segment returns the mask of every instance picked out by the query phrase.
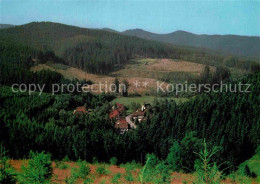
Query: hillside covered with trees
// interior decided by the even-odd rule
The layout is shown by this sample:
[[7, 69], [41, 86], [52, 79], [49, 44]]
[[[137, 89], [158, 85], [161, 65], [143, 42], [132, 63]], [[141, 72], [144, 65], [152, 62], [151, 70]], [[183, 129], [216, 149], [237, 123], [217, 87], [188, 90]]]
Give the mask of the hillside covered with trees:
[[[73, 161], [80, 159], [90, 162], [94, 161], [107, 162], [116, 157], [119, 164], [135, 161], [144, 165], [146, 155], [150, 155], [154, 168], [169, 168], [173, 171], [192, 172], [197, 170], [198, 161], [194, 153], [204, 149], [206, 139], [208, 147], [212, 148], [216, 146], [218, 151], [212, 158], [220, 170], [227, 174], [237, 170], [240, 164], [252, 157], [259, 150], [260, 138], [260, 112], [259, 105], [260, 77], [258, 61], [234, 57], [226, 57], [197, 49], [176, 47], [171, 45], [118, 34], [102, 30], [87, 29], [47, 22], [33, 23], [0, 30], [0, 139], [1, 147], [7, 148], [9, 157], [16, 159], [23, 159], [29, 155], [32, 161], [39, 156], [46, 160], [50, 166], [51, 159], [61, 160], [66, 157]], [[111, 101], [116, 97], [110, 94], [72, 93], [63, 92], [55, 95], [51, 94], [51, 84], [55, 83], [60, 84], [74, 83], [91, 84], [91, 81], [68, 80], [55, 71], [44, 70], [36, 72], [30, 70], [32, 66], [42, 63], [61, 63], [83, 69], [91, 73], [105, 74], [123, 66], [131, 58], [135, 56], [157, 58], [172, 58], [217, 66], [212, 76], [208, 65], [197, 83], [217, 83], [221, 80], [228, 78], [230, 83], [234, 85], [239, 83], [250, 84], [250, 93], [232, 92], [214, 93], [214, 92], [198, 94], [187, 102], [178, 104], [174, 101], [163, 100], [159, 101], [155, 98], [152, 107], [148, 112], [145, 120], [136, 127], [121, 135], [114, 129], [115, 122], [108, 118], [112, 107]], [[10, 86], [15, 83], [28, 85], [32, 83], [46, 85], [45, 90], [41, 95], [37, 92], [30, 95], [26, 92], [12, 92]], [[252, 72], [236, 82], [229, 78], [229, 71], [222, 66], [241, 68]], [[80, 106], [84, 106], [91, 111], [80, 117], [73, 115], [73, 111]], [[45, 151], [48, 155], [33, 153], [29, 151], [38, 152]]]
[[[225, 163], [223, 167], [227, 167], [226, 173], [236, 170], [240, 163], [254, 155], [260, 140], [259, 133], [259, 86], [260, 76], [258, 72], [246, 78], [241, 82], [253, 84], [250, 89], [252, 93], [214, 93], [204, 94], [178, 106], [174, 101], [155, 101], [152, 109], [146, 121], [140, 124], [136, 130], [133, 130], [119, 136], [108, 117], [109, 111], [111, 107], [109, 103], [113, 98], [113, 96], [107, 95], [91, 95], [90, 93], [74, 95], [70, 94], [63, 94], [54, 96], [50, 94], [42, 94], [41, 96], [36, 93], [30, 96], [25, 93], [12, 93], [10, 88], [1, 86], [0, 128], [1, 140], [13, 158], [22, 158], [28, 154], [30, 150], [51, 152], [53, 158], [61, 159], [67, 156], [73, 160], [82, 159], [90, 161], [95, 157], [98, 161], [107, 161], [112, 157], [116, 157], [120, 163], [134, 160], [141, 162], [143, 156], [149, 153], [153, 153], [160, 159], [166, 159], [171, 150], [175, 152], [176, 156], [174, 162], [175, 170], [184, 170], [188, 172], [194, 169], [195, 159], [193, 152], [197, 152], [203, 144], [204, 137], [210, 146], [219, 146], [219, 151], [214, 159], [218, 164]], [[95, 110], [91, 113], [79, 118], [76, 117], [72, 114], [73, 108], [84, 105]]]
[[[63, 63], [82, 69], [91, 73], [105, 74], [122, 67], [126, 63], [132, 58], [138, 56], [156, 58], [171, 58], [184, 60], [211, 65], [225, 65], [225, 57], [208, 50], [202, 50], [191, 48], [177, 47], [172, 45], [125, 35], [104, 30], [99, 30], [75, 27], [57, 23], [45, 22], [35, 22], [23, 25], [0, 30], [0, 40], [2, 44], [18, 44], [31, 47], [40, 51], [52, 53], [61, 59]], [[242, 59], [234, 63], [234, 67], [237, 67], [249, 69], [254, 60]]]
[[230, 54], [240, 56], [253, 57], [258, 58], [260, 57], [259, 52], [260, 42], [260, 38], [257, 36], [251, 36], [229, 35], [209, 35], [205, 34], [199, 35], [184, 31], [176, 31], [171, 33], [165, 34], [159, 34], [153, 33], [140, 29], [131, 29], [133, 30], [128, 30], [121, 32], [122, 34], [152, 40], [161, 41], [159, 42], [169, 43], [182, 46], [186, 46], [199, 48], [203, 48], [212, 50], [227, 54]]

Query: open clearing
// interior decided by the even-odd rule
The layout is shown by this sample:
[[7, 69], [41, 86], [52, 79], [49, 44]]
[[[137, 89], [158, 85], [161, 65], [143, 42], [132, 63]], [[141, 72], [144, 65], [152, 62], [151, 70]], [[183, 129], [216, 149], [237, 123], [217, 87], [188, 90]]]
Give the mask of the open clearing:
[[[135, 70], [140, 71], [155, 72], [160, 74], [164, 72], [184, 72], [196, 75], [199, 75], [203, 70], [205, 66], [206, 65], [191, 62], [175, 60], [171, 59], [156, 59], [147, 58], [143, 59], [135, 59], [129, 62], [123, 69], [113, 73], [118, 74], [120, 74], [124, 76], [128, 74], [124, 72], [126, 71], [130, 72], [137, 71]], [[215, 68], [211, 67], [212, 71]]]
[[[140, 59], [136, 59], [132, 60], [121, 69], [112, 73], [111, 75], [114, 76], [124, 77], [125, 78], [130, 77], [147, 78], [156, 79], [162, 81], [169, 80], [172, 82], [176, 83], [180, 83], [185, 81], [191, 78], [195, 78], [199, 76], [199, 75], [203, 70], [205, 66], [201, 64], [184, 61], [175, 60], [169, 59], [154, 59], [148, 58], [142, 59], [144, 58]], [[215, 67], [210, 67], [211, 71], [213, 71]]]
[[[119, 173], [122, 175], [118, 181], [120, 183], [134, 183], [141, 184], [138, 180], [138, 174], [140, 171], [140, 167], [135, 168], [129, 172], [132, 172], [134, 181], [129, 182], [125, 180], [124, 176], [126, 175], [126, 168], [123, 166], [125, 165], [119, 166], [104, 164], [88, 164], [90, 167], [90, 173], [89, 178], [92, 179], [94, 184], [105, 183], [107, 184], [112, 183], [112, 177]], [[75, 162], [64, 162], [65, 165], [67, 165], [67, 168], [63, 169], [58, 168], [55, 162], [52, 162], [53, 171], [52, 182], [55, 183], [63, 183], [65, 184], [65, 179], [70, 177], [71, 175], [71, 170], [76, 167], [78, 167]], [[175, 172], [171, 173], [171, 183], [174, 184], [181, 184], [184, 182], [188, 183], [192, 183], [193, 178], [195, 177], [191, 174], [187, 174]], [[21, 172], [21, 167], [24, 163], [26, 166], [27, 160], [10, 160], [9, 162], [14, 168], [17, 172]], [[103, 174], [101, 175], [96, 172], [96, 169], [101, 166], [102, 166], [106, 168], [107, 172], [107, 174]], [[82, 184], [85, 182], [81, 179], [79, 179], [76, 183]], [[228, 182], [222, 182], [225, 183], [230, 183]]]
[[[103, 183], [108, 184], [112, 183], [113, 178], [115, 175], [120, 173], [121, 177], [117, 180], [119, 184], [120, 183], [133, 183], [140, 184], [140, 182], [138, 178], [140, 171], [142, 167], [140, 164], [136, 165], [137, 166], [128, 171], [131, 172], [133, 176], [134, 181], [126, 181], [125, 177], [127, 173], [128, 166], [123, 164], [119, 166], [106, 164], [102, 163], [98, 163], [96, 164], [87, 164], [90, 168], [90, 173], [87, 177], [93, 181], [89, 183], [92, 183], [96, 184]], [[76, 163], [77, 162], [72, 162], [68, 161], [70, 162], [63, 162], [64, 165], [66, 165], [66, 168], [59, 168], [56, 163], [57, 162], [52, 162], [53, 173], [52, 177], [51, 182], [59, 184], [65, 184], [65, 179], [67, 179], [71, 176], [71, 172], [73, 168], [77, 168], [78, 167]], [[180, 173], [176, 172], [172, 172], [170, 175], [170, 182], [173, 184], [180, 184], [187, 183], [191, 184], [194, 182], [195, 176], [191, 174]], [[21, 172], [21, 166], [23, 165], [27, 166], [28, 160], [8, 160], [11, 165], [18, 173]], [[100, 166], [105, 168], [106, 170], [106, 174], [98, 174], [96, 170]], [[235, 184], [237, 183], [228, 178], [223, 181], [220, 182], [224, 184], [228, 184], [232, 183]], [[83, 179], [79, 179], [75, 182], [79, 184], [80, 184], [84, 183]], [[253, 180], [251, 184], [255, 184], [259, 182]]]
[[[69, 79], [76, 78], [80, 80], [84, 79], [93, 81], [96, 84], [100, 83], [109, 85], [113, 83], [116, 76], [121, 82], [125, 79], [127, 79], [130, 85], [129, 88], [129, 93], [140, 93], [138, 94], [153, 93], [156, 89], [158, 81], [163, 81], [170, 80], [171, 82], [178, 83], [184, 82], [184, 81], [197, 76], [203, 71], [205, 65], [190, 62], [182, 61], [177, 61], [169, 59], [159, 59], [143, 58], [141, 59], [136, 59], [132, 60], [123, 68], [108, 75], [101, 75], [91, 74], [80, 69], [59, 64], [40, 64], [31, 68], [32, 71], [38, 71], [43, 69], [47, 69], [61, 73], [64, 77]], [[210, 70], [215, 70], [212, 66]], [[163, 86], [167, 86], [166, 82]]]

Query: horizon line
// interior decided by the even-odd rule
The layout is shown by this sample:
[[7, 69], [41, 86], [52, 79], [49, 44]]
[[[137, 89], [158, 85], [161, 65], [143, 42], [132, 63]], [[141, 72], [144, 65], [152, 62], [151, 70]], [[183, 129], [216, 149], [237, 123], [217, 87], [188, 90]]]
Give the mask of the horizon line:
[[201, 36], [205, 35], [206, 36], [233, 36], [250, 37], [256, 37], [260, 38], [260, 32], [259, 35], [243, 35], [228, 33], [230, 34], [222, 34], [216, 33], [212, 34], [204, 33], [196, 33], [184, 30], [176, 30], [171, 32], [165, 33], [161, 33], [153, 32], [149, 30], [147, 30], [140, 28], [132, 28], [126, 29], [122, 31], [121, 31], [108, 27], [97, 28], [93, 27], [83, 27], [78, 25], [74, 25], [60, 22], [46, 21], [34, 21], [26, 23], [25, 23], [17, 25], [18, 24], [0, 23], [0, 25], [20, 26], [32, 23], [52, 23], [63, 24], [68, 26], [72, 26], [80, 28], [92, 29], [108, 31], [103, 29], [109, 29], [116, 32], [121, 33], [125, 32], [126, 31], [135, 30], [139, 30], [154, 34], [163, 35], [167, 35], [172, 34], [178, 32], [184, 32], [195, 35]]

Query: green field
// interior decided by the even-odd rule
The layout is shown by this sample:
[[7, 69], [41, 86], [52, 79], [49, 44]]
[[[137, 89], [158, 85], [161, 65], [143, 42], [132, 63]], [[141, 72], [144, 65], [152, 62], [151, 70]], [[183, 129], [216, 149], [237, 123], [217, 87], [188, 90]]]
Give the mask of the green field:
[[[142, 97], [120, 97], [113, 100], [112, 103], [117, 103], [115, 102], [123, 104], [126, 106], [131, 105], [131, 103], [139, 103], [141, 105], [144, 103], [151, 103], [151, 105], [156, 97], [150, 96], [144, 96]], [[189, 100], [188, 98], [182, 98], [166, 97], [157, 97], [158, 101], [167, 99], [168, 100], [172, 100], [176, 101], [177, 105], [178, 104], [181, 102], [185, 102]]]

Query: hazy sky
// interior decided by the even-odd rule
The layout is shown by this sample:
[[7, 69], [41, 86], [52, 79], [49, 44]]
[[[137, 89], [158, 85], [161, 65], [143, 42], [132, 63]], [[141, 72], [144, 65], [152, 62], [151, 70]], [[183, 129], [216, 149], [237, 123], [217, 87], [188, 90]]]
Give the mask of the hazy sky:
[[129, 29], [139, 28], [153, 32], [160, 33], [167, 33], [179, 30], [183, 30], [195, 33], [216, 34], [227, 34], [250, 35], [260, 36], [260, 0], [251, 1], [249, 0], [240, 1], [216, 0], [188, 0], [184, 1], [176, 0], [169, 1], [155, 0], [114, 0], [112, 1], [106, 0], [20, 0], [0, 0], [1, 23], [20, 25], [34, 21], [47, 21], [58, 22], [82, 27], [95, 28], [102, 28], [106, 27], [121, 31]]

